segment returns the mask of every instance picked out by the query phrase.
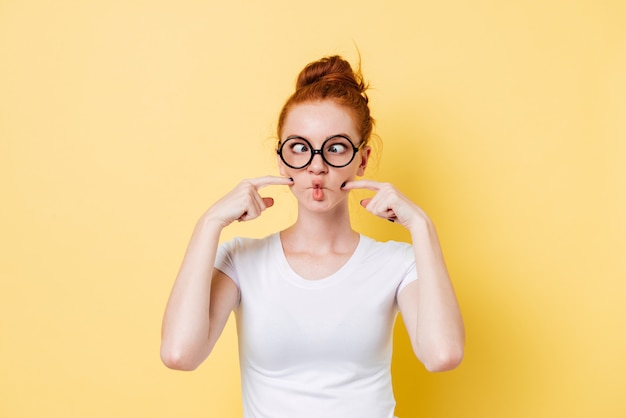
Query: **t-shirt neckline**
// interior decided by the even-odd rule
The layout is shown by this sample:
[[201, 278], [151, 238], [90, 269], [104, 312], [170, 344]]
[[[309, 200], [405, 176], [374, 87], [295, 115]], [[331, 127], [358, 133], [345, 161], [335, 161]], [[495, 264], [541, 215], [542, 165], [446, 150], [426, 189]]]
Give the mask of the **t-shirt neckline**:
[[279, 257], [279, 261], [282, 267], [281, 271], [285, 272], [286, 279], [297, 286], [313, 289], [327, 287], [336, 284], [344, 278], [348, 276], [348, 272], [352, 270], [354, 265], [361, 259], [362, 253], [365, 249], [366, 241], [365, 236], [359, 233], [359, 241], [354, 251], [345, 263], [339, 269], [328, 276], [320, 279], [307, 279], [303, 277], [294, 270], [289, 263], [283, 248], [279, 231], [273, 235], [272, 243], [276, 248], [276, 252]]

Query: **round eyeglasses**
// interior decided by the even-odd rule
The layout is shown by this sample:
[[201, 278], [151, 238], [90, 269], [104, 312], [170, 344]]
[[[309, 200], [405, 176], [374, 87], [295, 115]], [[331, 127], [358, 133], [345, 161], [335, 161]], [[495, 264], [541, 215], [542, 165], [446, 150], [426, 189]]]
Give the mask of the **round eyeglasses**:
[[314, 149], [310, 142], [302, 137], [294, 136], [290, 137], [285, 140], [277, 151], [277, 153], [288, 167], [295, 169], [301, 169], [307, 167], [312, 161], [316, 153], [320, 154], [324, 162], [330, 166], [337, 168], [345, 167], [351, 163], [363, 143], [362, 141], [357, 148], [346, 136], [340, 135], [336, 135], [328, 138], [324, 141], [320, 149]]

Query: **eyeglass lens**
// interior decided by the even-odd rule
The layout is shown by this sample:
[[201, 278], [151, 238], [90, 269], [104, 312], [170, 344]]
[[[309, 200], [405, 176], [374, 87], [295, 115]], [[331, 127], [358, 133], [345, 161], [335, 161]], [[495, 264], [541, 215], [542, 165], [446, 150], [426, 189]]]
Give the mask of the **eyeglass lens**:
[[283, 143], [278, 152], [285, 163], [292, 168], [303, 168], [311, 162], [316, 153], [321, 153], [324, 161], [328, 164], [335, 167], [343, 167], [349, 164], [352, 160], [357, 150], [349, 139], [343, 136], [334, 136], [327, 139], [322, 145], [321, 150], [314, 150], [312, 146], [306, 139], [299, 137], [293, 137], [289, 138]]

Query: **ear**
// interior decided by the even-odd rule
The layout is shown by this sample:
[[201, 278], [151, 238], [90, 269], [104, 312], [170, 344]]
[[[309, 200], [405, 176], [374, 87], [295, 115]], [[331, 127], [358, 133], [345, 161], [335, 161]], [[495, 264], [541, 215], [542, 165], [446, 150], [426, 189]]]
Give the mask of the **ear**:
[[361, 159], [358, 169], [357, 174], [357, 176], [363, 176], [365, 173], [366, 168], [368, 163], [371, 152], [371, 147], [365, 145], [359, 153], [359, 155]]
[[281, 159], [279, 155], [276, 156], [277, 160], [277, 163], [280, 175], [284, 177], [287, 177], [286, 169], [284, 164]]

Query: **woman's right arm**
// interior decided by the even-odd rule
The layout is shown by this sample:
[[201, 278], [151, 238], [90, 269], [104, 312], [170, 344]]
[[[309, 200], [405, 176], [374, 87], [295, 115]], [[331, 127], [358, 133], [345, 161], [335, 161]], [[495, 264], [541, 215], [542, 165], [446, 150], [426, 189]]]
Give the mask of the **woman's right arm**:
[[162, 328], [161, 357], [165, 365], [171, 368], [181, 370], [194, 370], [207, 358], [220, 335], [231, 312], [239, 301], [239, 291], [234, 282], [224, 274], [214, 268], [216, 254], [222, 229], [236, 220], [245, 221], [256, 218], [268, 207], [273, 206], [273, 199], [261, 197], [258, 193], [259, 188], [269, 185], [291, 185], [291, 180], [281, 177], [268, 176], [241, 182], [238, 186], [212, 206], [200, 219], [196, 225], [166, 307]]

